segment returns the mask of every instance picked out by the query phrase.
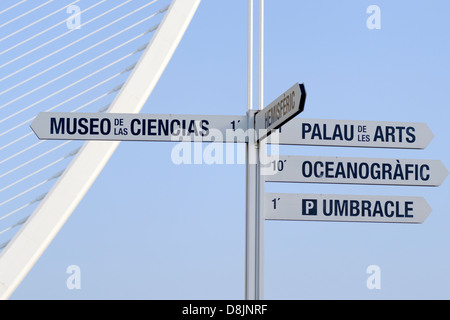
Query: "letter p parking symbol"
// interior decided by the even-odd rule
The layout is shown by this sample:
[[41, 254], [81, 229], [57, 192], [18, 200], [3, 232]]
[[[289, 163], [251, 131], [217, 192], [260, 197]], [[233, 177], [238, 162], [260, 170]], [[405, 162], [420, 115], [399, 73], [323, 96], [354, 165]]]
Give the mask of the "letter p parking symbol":
[[317, 200], [315, 199], [302, 199], [302, 215], [313, 216], [317, 216]]

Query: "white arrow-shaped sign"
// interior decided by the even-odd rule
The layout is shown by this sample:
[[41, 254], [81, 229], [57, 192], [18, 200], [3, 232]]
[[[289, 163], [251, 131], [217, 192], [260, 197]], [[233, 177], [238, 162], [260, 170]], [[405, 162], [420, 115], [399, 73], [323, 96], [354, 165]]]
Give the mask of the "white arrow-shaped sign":
[[319, 157], [293, 156], [279, 156], [273, 158], [270, 163], [270, 167], [265, 169], [266, 174], [265, 179], [269, 182], [287, 182], [353, 184], [384, 185], [425, 186], [440, 186], [447, 176], [448, 172], [440, 160], [385, 159], [369, 158]]
[[339, 195], [320, 195], [269, 193], [265, 195], [265, 219], [270, 220], [324, 221], [337, 222], [372, 222], [395, 223], [423, 223], [427, 218], [431, 212], [431, 208], [423, 197], [381, 196]]
[[182, 141], [217, 142], [246, 142], [248, 125], [246, 116], [193, 115], [184, 115], [136, 114], [95, 113], [40, 113], [32, 123], [31, 127], [40, 140], [95, 140], [118, 141]]
[[358, 147], [391, 148], [408, 149], [425, 149], [429, 144], [434, 136], [428, 126], [424, 123], [393, 122], [342, 120], [310, 119], [296, 118], [283, 125], [280, 130], [279, 139], [279, 144], [294, 145], [329, 146]]
[[259, 141], [271, 134], [271, 132], [277, 129], [300, 113], [303, 112], [306, 98], [306, 93], [304, 85], [297, 83], [262, 110], [258, 111], [255, 116], [255, 128], [257, 136], [257, 141]]

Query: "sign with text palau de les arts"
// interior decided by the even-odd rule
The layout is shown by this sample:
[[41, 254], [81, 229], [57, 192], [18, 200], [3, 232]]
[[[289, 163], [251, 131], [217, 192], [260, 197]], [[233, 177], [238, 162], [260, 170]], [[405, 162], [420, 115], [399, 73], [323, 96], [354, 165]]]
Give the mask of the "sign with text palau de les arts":
[[412, 149], [425, 149], [432, 140], [434, 136], [429, 127], [424, 123], [402, 122], [376, 121], [346, 120], [320, 119], [312, 119], [296, 118], [288, 122], [280, 129], [279, 140], [279, 144], [292, 145], [331, 146], [354, 147], [381, 148]]

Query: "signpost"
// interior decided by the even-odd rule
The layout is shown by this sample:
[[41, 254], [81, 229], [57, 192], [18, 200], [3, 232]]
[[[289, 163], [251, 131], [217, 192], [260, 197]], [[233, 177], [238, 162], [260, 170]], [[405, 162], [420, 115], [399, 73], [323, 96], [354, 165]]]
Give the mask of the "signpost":
[[307, 119], [297, 118], [291, 120], [281, 128], [279, 138], [279, 143], [286, 145], [334, 146], [355, 147], [389, 148], [404, 149], [425, 149], [433, 139], [433, 134], [429, 128], [425, 123], [390, 122], [382, 121], [329, 120], [325, 119]]
[[[426, 124], [418, 123], [309, 119], [293, 119], [304, 110], [306, 96], [305, 85], [297, 83], [263, 109], [263, 31], [264, 1], [260, 0], [260, 26], [259, 89], [260, 111], [252, 111], [253, 61], [253, 3], [249, 1], [249, 102], [247, 116], [126, 114], [119, 113], [40, 113], [30, 126], [39, 139], [54, 140], [153, 141], [174, 141], [247, 143], [246, 248], [246, 299], [263, 299], [264, 221], [269, 220], [398, 223], [423, 223], [431, 212], [431, 208], [423, 197], [343, 195], [327, 195], [264, 193], [264, 182], [273, 182], [391, 185], [418, 186], [439, 186], [449, 174], [440, 160], [377, 159], [326, 157], [278, 156], [270, 162], [269, 174], [264, 175], [260, 161], [263, 150], [261, 142], [276, 130], [280, 128], [279, 144], [294, 145], [360, 147], [411, 149], [425, 149], [434, 137]], [[143, 89], [139, 82], [152, 79], [147, 74], [161, 74], [154, 68], [139, 68], [141, 73], [125, 86], [125, 94], [121, 96], [115, 111], [125, 110], [129, 102], [136, 100], [136, 89]], [[71, 182], [77, 182], [81, 173], [88, 181], [99, 172], [96, 166], [85, 170], [70, 171], [65, 177], [66, 189], [72, 192]], [[96, 151], [97, 146], [89, 145], [89, 152], [94, 151], [99, 162], [103, 161], [103, 153], [107, 155], [113, 152], [116, 145]], [[45, 219], [52, 218], [65, 205], [63, 201], [55, 210], [53, 206], [48, 205]], [[147, 67], [157, 56], [166, 59], [166, 54], [149, 54], [143, 62]], [[148, 94], [140, 93], [138, 103], [141, 108]], [[58, 200], [67, 196], [61, 191], [53, 194]], [[176, 15], [174, 21], [181, 23], [185, 20]], [[171, 29], [164, 35], [178, 35]], [[36, 237], [28, 237], [24, 242], [34, 241]], [[187, 5], [184, 0], [180, 6]], [[41, 229], [35, 227], [32, 231]]]
[[265, 138], [277, 129], [303, 111], [306, 98], [306, 93], [304, 85], [297, 83], [262, 110], [258, 111], [255, 116], [255, 128], [258, 142]]
[[265, 219], [270, 220], [324, 221], [333, 222], [351, 222], [412, 223], [419, 224], [424, 222], [431, 212], [431, 209], [423, 197], [383, 196], [339, 195], [284, 194], [278, 193], [267, 193], [265, 196]]
[[280, 129], [279, 144], [297, 145], [421, 149], [426, 148], [434, 136], [426, 124], [418, 123], [308, 119], [292, 119], [303, 111], [306, 97], [305, 85], [297, 83], [261, 111], [248, 110], [247, 116], [126, 114], [116, 113], [40, 113], [30, 126], [40, 139], [53, 140], [155, 141], [174, 141], [247, 143], [246, 250], [246, 299], [263, 299], [264, 220], [271, 220], [391, 223], [419, 224], [424, 222], [432, 211], [423, 197], [352, 195], [329, 195], [264, 193], [264, 182], [320, 183], [413, 186], [440, 186], [449, 173], [440, 160], [386, 159], [331, 157], [282, 156], [270, 157], [269, 167], [261, 165], [261, 157], [265, 157], [264, 140], [275, 130]]
[[275, 157], [271, 164], [272, 174], [266, 175], [266, 181], [271, 182], [293, 182], [316, 183], [347, 184], [386, 185], [419, 186], [439, 186], [445, 179], [448, 174], [448, 172], [440, 160], [385, 159], [324, 157], [283, 156]]

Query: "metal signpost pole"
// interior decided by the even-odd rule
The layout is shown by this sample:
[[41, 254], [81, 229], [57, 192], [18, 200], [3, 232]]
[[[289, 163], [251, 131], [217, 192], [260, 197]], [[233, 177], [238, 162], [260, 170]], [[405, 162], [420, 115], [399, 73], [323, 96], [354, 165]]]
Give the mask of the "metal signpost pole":
[[[256, 186], [257, 190], [256, 207], [256, 256], [256, 300], [260, 300], [264, 299], [264, 228], [265, 224], [264, 209], [264, 186], [265, 182], [264, 178], [261, 174], [261, 160], [264, 156], [265, 150], [263, 142], [259, 141], [256, 146], [258, 148], [257, 161], [257, 179]], [[259, 106], [258, 108], [260, 112], [264, 107], [264, 0], [259, 0], [259, 70], [258, 74], [259, 78], [259, 84], [258, 93], [259, 97], [258, 102]]]
[[[245, 235], [246, 239], [245, 256], [245, 299], [252, 300], [255, 298], [254, 292], [255, 280], [253, 273], [254, 267], [254, 257], [255, 255], [253, 241], [255, 237], [254, 226], [252, 222], [255, 218], [255, 186], [254, 182], [256, 178], [256, 171], [252, 163], [254, 163], [255, 155], [254, 139], [251, 139], [249, 134], [249, 140], [246, 147], [246, 226]], [[248, 109], [247, 111], [248, 127], [249, 132], [254, 129], [253, 93], [253, 0], [248, 0]]]
[[[264, 249], [263, 245], [264, 233], [264, 216], [263, 203], [264, 199], [261, 195], [264, 190], [264, 181], [260, 179], [260, 153], [259, 142], [249, 134], [249, 140], [247, 144], [246, 192], [246, 264], [245, 297], [248, 300], [259, 300], [263, 299], [263, 269]], [[249, 0], [248, 59], [248, 133], [255, 132], [255, 115], [256, 111], [253, 110], [253, 17], [254, 13], [253, 0]], [[259, 111], [263, 109], [263, 32], [264, 0], [259, 0], [259, 7], [259, 97], [258, 101], [259, 107]]]

